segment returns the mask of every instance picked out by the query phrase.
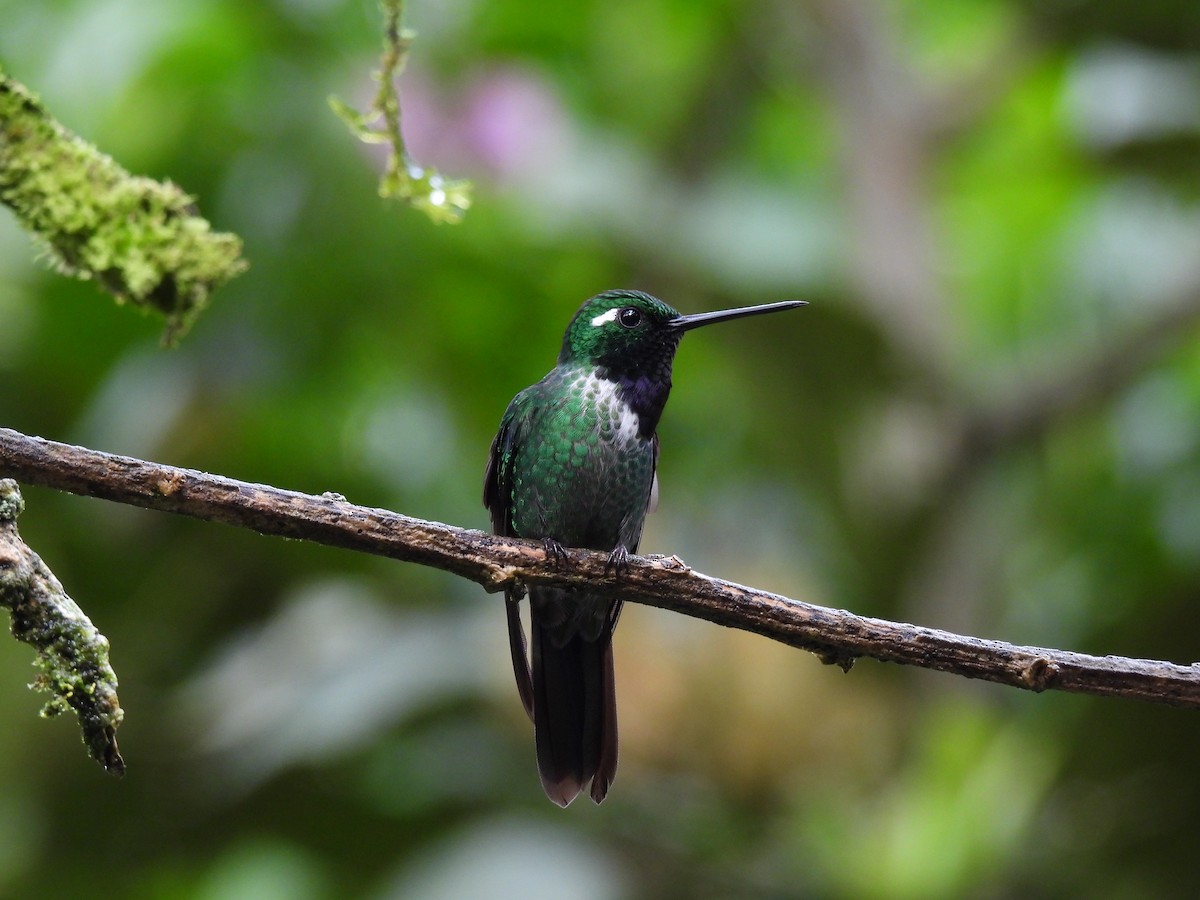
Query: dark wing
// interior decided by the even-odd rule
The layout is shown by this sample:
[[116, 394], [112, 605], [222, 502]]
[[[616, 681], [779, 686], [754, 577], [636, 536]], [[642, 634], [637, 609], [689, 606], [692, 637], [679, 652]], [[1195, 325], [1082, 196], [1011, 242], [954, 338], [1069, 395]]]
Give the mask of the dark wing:
[[[512, 473], [515, 449], [521, 436], [520, 420], [516, 413], [517, 405], [514, 400], [505, 412], [499, 430], [492, 443], [484, 475], [483, 503], [491, 515], [493, 533], [503, 536], [512, 536]], [[526, 641], [519, 610], [520, 594], [506, 590], [505, 604], [512, 664], [520, 698], [528, 715], [533, 719], [533, 687]]]
[[518, 444], [521, 429], [517, 413], [517, 405], [515, 399], [506, 410], [497, 433], [492, 443], [484, 475], [483, 504], [491, 514], [493, 532], [498, 535], [512, 536], [512, 472], [515, 449]]

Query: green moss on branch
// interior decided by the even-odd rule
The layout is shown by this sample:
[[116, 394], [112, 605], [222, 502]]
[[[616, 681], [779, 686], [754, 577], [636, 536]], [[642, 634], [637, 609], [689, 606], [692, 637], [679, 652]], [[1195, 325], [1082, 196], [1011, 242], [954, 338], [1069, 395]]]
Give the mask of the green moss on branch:
[[208, 221], [197, 214], [192, 199], [176, 185], [133, 175], [53, 119], [34, 95], [0, 68], [0, 201], [11, 208], [22, 225], [35, 236], [62, 273], [94, 281], [120, 301], [163, 314], [167, 324], [164, 340], [169, 343], [184, 333], [207, 304], [212, 291], [247, 268], [241, 257], [241, 240], [234, 234], [213, 232]]
[[122, 775], [125, 769], [114, 735], [123, 718], [116, 691], [117, 679], [108, 659], [109, 643], [66, 592], [56, 577], [20, 538], [14, 521], [24, 506], [16, 481], [0, 478], [0, 605], [10, 611], [12, 635], [36, 648], [39, 675], [32, 686], [53, 693], [41, 714], [47, 718], [74, 709], [79, 721], [84, 742], [91, 756], [113, 774]]

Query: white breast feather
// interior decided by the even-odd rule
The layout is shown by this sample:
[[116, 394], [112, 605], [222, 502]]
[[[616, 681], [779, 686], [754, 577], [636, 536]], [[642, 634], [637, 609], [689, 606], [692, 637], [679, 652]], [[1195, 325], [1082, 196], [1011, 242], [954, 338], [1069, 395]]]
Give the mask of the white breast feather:
[[615, 442], [622, 445], [630, 443], [639, 437], [640, 418], [619, 396], [617, 383], [610, 380], [597, 377], [590, 373], [581, 377], [581, 383], [577, 382], [576, 387], [580, 388], [585, 402], [591, 404], [600, 416], [612, 418], [615, 428]]

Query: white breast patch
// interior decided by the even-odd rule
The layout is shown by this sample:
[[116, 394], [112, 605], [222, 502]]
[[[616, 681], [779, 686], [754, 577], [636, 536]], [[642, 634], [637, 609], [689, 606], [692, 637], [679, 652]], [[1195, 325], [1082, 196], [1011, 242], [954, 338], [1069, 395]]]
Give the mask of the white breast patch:
[[620, 398], [617, 383], [607, 379], [599, 378], [590, 373], [582, 377], [582, 384], [577, 384], [581, 388], [585, 402], [592, 403], [600, 416], [609, 418], [615, 429], [615, 441], [620, 444], [630, 443], [639, 437], [640, 421], [639, 416]]

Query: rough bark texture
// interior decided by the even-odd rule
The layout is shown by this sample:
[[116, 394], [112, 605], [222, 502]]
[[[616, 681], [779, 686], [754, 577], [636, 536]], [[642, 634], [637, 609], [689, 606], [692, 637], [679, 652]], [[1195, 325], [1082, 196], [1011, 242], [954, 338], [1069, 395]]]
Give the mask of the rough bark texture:
[[1018, 646], [816, 606], [697, 573], [674, 557], [634, 557], [620, 578], [607, 572], [607, 554], [573, 549], [562, 567], [547, 557], [540, 544], [411, 518], [379, 509], [355, 506], [336, 493], [312, 496], [62, 444], [0, 428], [0, 475], [65, 491], [252, 529], [258, 532], [306, 540], [435, 567], [475, 581], [492, 593], [514, 584], [589, 585], [589, 589], [748, 631], [815, 653], [824, 661], [848, 669], [859, 656], [921, 667], [1038, 691], [1050, 689], [1106, 696], [1118, 696], [1200, 709], [1200, 667], [1111, 656], [1100, 657], [1060, 650]]

